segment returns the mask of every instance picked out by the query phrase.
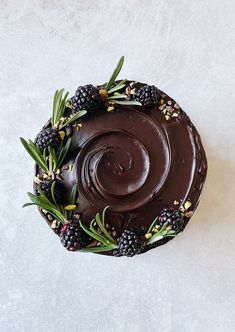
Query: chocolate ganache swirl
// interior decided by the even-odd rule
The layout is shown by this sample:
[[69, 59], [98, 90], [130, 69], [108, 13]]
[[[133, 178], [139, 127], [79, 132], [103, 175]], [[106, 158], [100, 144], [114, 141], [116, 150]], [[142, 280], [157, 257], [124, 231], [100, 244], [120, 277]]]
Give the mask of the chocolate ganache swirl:
[[[192, 204], [192, 211], [196, 208], [206, 175], [207, 165], [205, 153], [199, 135], [186, 114], [180, 108], [178, 116], [167, 121], [159, 106], [149, 107], [130, 106], [118, 106], [114, 112], [95, 111], [90, 113], [79, 121], [82, 125], [80, 130], [73, 130], [70, 152], [65, 164], [73, 164], [72, 172], [62, 168], [61, 175], [65, 193], [70, 191], [71, 187], [76, 184], [79, 192], [78, 205], [78, 211], [82, 218], [84, 224], [88, 225], [98, 211], [102, 211], [104, 207], [109, 206], [109, 221], [119, 233], [125, 228], [147, 228], [164, 207], [171, 206], [175, 200], [190, 200]], [[175, 101], [160, 90], [161, 96], [165, 101], [175, 105]]]

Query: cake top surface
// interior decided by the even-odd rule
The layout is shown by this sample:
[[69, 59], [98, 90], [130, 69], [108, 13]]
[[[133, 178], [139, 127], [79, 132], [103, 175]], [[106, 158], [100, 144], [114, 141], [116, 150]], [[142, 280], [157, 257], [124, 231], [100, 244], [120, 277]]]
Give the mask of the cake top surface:
[[63, 245], [70, 251], [78, 250], [120, 256], [133, 256], [165, 243], [184, 229], [197, 206], [206, 175], [207, 165], [205, 153], [198, 133], [186, 114], [174, 100], [155, 86], [129, 80], [116, 80], [124, 61], [122, 57], [110, 79], [106, 84], [98, 86], [89, 85], [78, 87], [73, 97], [68, 100], [68, 94], [61, 90], [56, 92], [54, 97], [52, 117], [37, 136], [34, 142], [21, 139], [26, 149], [36, 162], [34, 185], [34, 194], [29, 193], [32, 203], [37, 205], [46, 221], [60, 237]]

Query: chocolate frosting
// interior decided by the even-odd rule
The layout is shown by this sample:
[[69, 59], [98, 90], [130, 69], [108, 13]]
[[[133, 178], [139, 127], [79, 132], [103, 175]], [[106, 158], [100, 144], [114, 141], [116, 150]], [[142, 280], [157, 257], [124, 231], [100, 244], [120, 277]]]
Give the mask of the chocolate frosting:
[[[73, 164], [72, 171], [62, 167], [62, 183], [66, 198], [73, 184], [76, 184], [79, 192], [78, 203], [78, 211], [84, 224], [88, 225], [98, 211], [102, 211], [104, 207], [109, 206], [109, 223], [114, 226], [119, 235], [124, 228], [147, 228], [164, 207], [174, 205], [174, 201], [188, 200], [192, 202], [192, 211], [197, 206], [206, 175], [207, 165], [205, 153], [198, 133], [186, 114], [180, 108], [178, 117], [172, 118], [167, 121], [163, 113], [159, 110], [159, 106], [150, 107], [130, 106], [117, 106], [114, 112], [98, 111], [89, 114], [78, 120], [83, 125], [80, 130], [73, 129], [71, 148], [65, 164]], [[172, 105], [176, 102], [164, 93], [160, 92], [164, 102], [170, 101]]]

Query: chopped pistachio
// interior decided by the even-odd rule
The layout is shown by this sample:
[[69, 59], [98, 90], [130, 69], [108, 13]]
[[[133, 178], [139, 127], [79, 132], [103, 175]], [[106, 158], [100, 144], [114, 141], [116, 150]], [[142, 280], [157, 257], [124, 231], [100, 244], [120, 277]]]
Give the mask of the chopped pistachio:
[[71, 204], [67, 205], [63, 208], [66, 210], [71, 211], [76, 209], [76, 205], [74, 204]]
[[65, 136], [65, 131], [59, 131], [59, 133], [61, 140], [64, 140]]
[[57, 220], [53, 220], [51, 226], [52, 229], [54, 229], [58, 227], [57, 224]]
[[36, 184], [40, 184], [42, 182], [39, 177], [34, 177], [34, 181]]
[[72, 171], [73, 164], [68, 164], [68, 171]]
[[107, 90], [103, 89], [100, 89], [99, 91], [99, 95], [100, 95], [102, 100], [104, 101], [107, 100], [108, 96], [108, 94]]
[[184, 215], [185, 217], [190, 218], [193, 216], [193, 211], [187, 211], [189, 212], [185, 212]]
[[67, 100], [66, 103], [66, 107], [68, 108], [72, 108], [72, 104], [71, 100]]
[[114, 107], [113, 106], [109, 106], [107, 109], [108, 112], [110, 112], [114, 110]]
[[148, 239], [149, 239], [153, 236], [152, 235], [151, 233], [147, 233], [146, 235], [145, 233], [145, 238]]
[[191, 207], [192, 203], [190, 201], [186, 201], [184, 204], [184, 208], [186, 211]]

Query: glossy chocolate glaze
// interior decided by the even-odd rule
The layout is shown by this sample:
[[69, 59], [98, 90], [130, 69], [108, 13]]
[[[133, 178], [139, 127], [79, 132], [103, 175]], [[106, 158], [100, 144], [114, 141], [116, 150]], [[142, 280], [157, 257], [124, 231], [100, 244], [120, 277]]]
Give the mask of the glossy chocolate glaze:
[[[62, 179], [61, 183], [66, 197], [74, 184], [76, 184], [79, 192], [78, 203], [78, 211], [84, 224], [88, 225], [98, 211], [102, 211], [103, 207], [110, 206], [108, 217], [109, 223], [114, 226], [119, 235], [124, 228], [147, 228], [162, 209], [167, 206], [174, 206], [174, 201], [189, 200], [193, 203], [191, 210], [195, 210], [198, 203], [205, 179], [207, 170], [207, 163], [205, 153], [198, 133], [186, 114], [180, 108], [178, 117], [172, 118], [167, 121], [163, 113], [159, 110], [159, 106], [151, 107], [125, 107], [118, 106], [114, 112], [97, 111], [87, 115], [78, 122], [82, 124], [81, 130], [73, 129], [71, 148], [67, 159], [64, 164], [73, 164], [72, 171], [68, 170], [66, 166], [62, 167], [61, 174]], [[164, 93], [160, 92], [163, 99], [175, 105], [175, 101]], [[37, 168], [36, 173], [41, 173]], [[162, 243], [156, 243], [155, 247]], [[186, 225], [188, 220], [184, 220]]]

